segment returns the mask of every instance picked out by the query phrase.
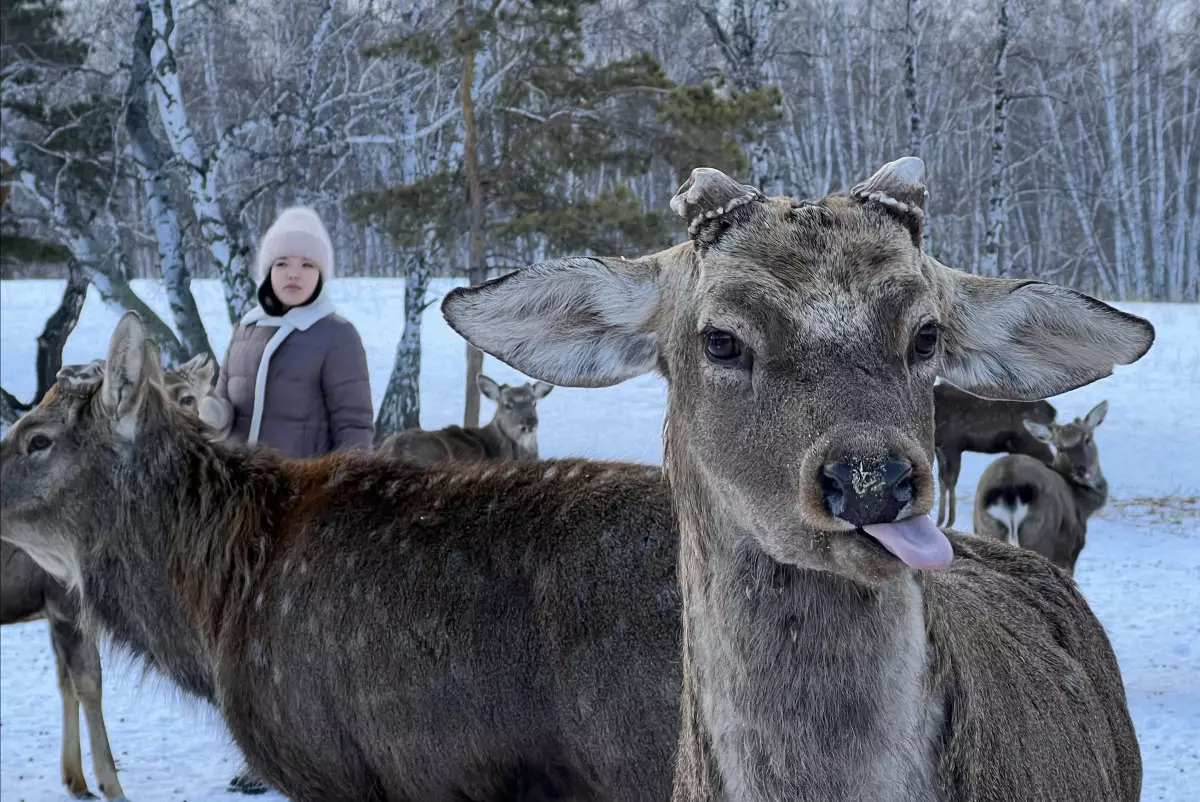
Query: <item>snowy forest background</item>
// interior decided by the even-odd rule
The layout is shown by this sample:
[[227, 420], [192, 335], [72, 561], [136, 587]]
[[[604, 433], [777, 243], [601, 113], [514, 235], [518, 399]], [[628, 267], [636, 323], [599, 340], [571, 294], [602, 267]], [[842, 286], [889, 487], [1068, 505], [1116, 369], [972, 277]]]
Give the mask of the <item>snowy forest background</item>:
[[[70, 332], [86, 291], [144, 315], [170, 363], [212, 350], [189, 286], [193, 278], [220, 279], [231, 321], [255, 304], [251, 265], [257, 240], [281, 207], [298, 202], [317, 206], [334, 236], [339, 275], [405, 277], [406, 308], [391, 382], [380, 413], [380, 436], [418, 421], [419, 322], [430, 276], [483, 277], [566, 252], [633, 256], [677, 242], [684, 233], [666, 203], [694, 166], [714, 166], [769, 192], [810, 198], [849, 188], [888, 161], [910, 153], [925, 160], [930, 187], [929, 248], [946, 264], [988, 275], [1042, 278], [1115, 300], [1200, 301], [1200, 2], [1188, 0], [412, 0], [0, 0], [0, 148], [4, 201], [0, 227], [2, 278], [67, 278], [62, 304], [47, 323], [50, 346], [39, 357], [39, 395], [54, 373], [54, 337]], [[161, 321], [130, 287], [133, 278], [162, 279], [173, 320]], [[4, 392], [0, 412], [9, 420], [29, 404]], [[468, 397], [467, 424], [478, 416], [478, 396]]]

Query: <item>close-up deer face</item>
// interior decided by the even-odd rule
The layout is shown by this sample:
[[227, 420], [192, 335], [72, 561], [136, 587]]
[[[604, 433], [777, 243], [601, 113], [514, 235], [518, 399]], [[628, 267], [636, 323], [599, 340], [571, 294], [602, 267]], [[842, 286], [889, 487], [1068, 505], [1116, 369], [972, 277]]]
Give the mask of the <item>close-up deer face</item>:
[[537, 264], [481, 286], [453, 290], [442, 306], [449, 324], [475, 345], [529, 375], [562, 385], [606, 386], [657, 368], [669, 379], [665, 466], [671, 479], [724, 518], [720, 526], [734, 539], [750, 538], [773, 559], [870, 580], [891, 577], [908, 568], [936, 568], [950, 563], [950, 543], [927, 517], [933, 499], [933, 385], [937, 375], [985, 397], [1037, 399], [1080, 386], [1145, 353], [1154, 338], [1150, 324], [1066, 288], [1034, 282], [982, 278], [946, 267], [923, 252], [924, 176], [920, 160], [908, 158], [887, 165], [853, 191], [814, 202], [771, 199], [715, 170], [696, 170], [671, 203], [688, 224], [691, 241], [640, 260], [573, 258]]

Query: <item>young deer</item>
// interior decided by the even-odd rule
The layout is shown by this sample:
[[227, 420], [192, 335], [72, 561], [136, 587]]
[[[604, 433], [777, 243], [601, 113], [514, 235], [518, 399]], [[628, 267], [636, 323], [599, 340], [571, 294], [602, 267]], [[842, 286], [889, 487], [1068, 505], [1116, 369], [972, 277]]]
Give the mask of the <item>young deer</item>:
[[[48, 621], [62, 706], [61, 770], [63, 782], [72, 798], [92, 798], [82, 767], [81, 738], [79, 716], [81, 706], [86, 719], [94, 769], [101, 793], [109, 800], [124, 800], [103, 714], [102, 696], [103, 680], [101, 658], [94, 634], [80, 628], [78, 621], [79, 609], [76, 597], [25, 553], [4, 540], [0, 545], [0, 624], [6, 625], [44, 618]], [[165, 373], [163, 385], [169, 399], [184, 409], [197, 411], [197, 399], [203, 399], [211, 390], [212, 368], [206, 356], [200, 355], [179, 368]]]
[[668, 380], [664, 466], [681, 532], [679, 575], [683, 596], [683, 713], [674, 799], [680, 802], [795, 800], [1138, 800], [1142, 767], [1118, 666], [1104, 630], [1073, 583], [1039, 557], [985, 538], [943, 533], [932, 523], [935, 376], [989, 397], [1038, 399], [1087, 384], [1141, 357], [1154, 341], [1151, 324], [1072, 290], [1044, 283], [979, 277], [948, 268], [923, 251], [924, 165], [904, 157], [849, 192], [813, 202], [767, 197], [713, 169], [696, 169], [670, 204], [688, 223], [690, 241], [637, 260], [578, 257], [540, 263], [478, 286], [453, 290], [442, 302], [444, 317], [469, 342], [526, 374], [564, 386], [607, 386], [658, 369]]
[[553, 391], [553, 385], [540, 382], [515, 386], [501, 385], [481, 373], [476, 380], [481, 393], [496, 404], [496, 413], [485, 427], [473, 428], [450, 426], [434, 431], [412, 429], [387, 437], [376, 451], [379, 455], [417, 466], [429, 466], [445, 460], [502, 460], [523, 458], [538, 459], [537, 431], [538, 427], [537, 402]]
[[1033, 437], [1056, 450], [1051, 466], [1023, 455], [1011, 455], [996, 460], [983, 472], [976, 492], [974, 514], [974, 533], [1004, 540], [1039, 553], [1072, 575], [1078, 557], [1085, 545], [1087, 520], [1107, 501], [1108, 487], [1101, 469], [1094, 433], [1107, 414], [1107, 401], [1102, 401], [1082, 418], [1060, 425], [1028, 421], [1024, 424]]
[[45, 401], [11, 427], [0, 447], [0, 533], [77, 591], [85, 616], [184, 690], [214, 704], [255, 774], [294, 802], [436, 800], [663, 800], [670, 794], [672, 756], [678, 736], [680, 610], [675, 571], [677, 548], [669, 498], [658, 467], [580, 461], [473, 463], [423, 470], [355, 452], [299, 461], [267, 449], [212, 442], [205, 425], [166, 400], [137, 315], [127, 314], [114, 332], [106, 365], [66, 366]]
[[956, 515], [955, 489], [961, 466], [962, 452], [1025, 454], [1049, 464], [1053, 457], [1050, 448], [1030, 434], [1023, 424], [1026, 419], [1045, 424], [1054, 423], [1056, 409], [1047, 400], [1021, 401], [984, 399], [944, 382], [934, 386], [935, 412], [935, 448], [938, 470], [939, 501], [937, 521], [939, 525], [953, 526]]

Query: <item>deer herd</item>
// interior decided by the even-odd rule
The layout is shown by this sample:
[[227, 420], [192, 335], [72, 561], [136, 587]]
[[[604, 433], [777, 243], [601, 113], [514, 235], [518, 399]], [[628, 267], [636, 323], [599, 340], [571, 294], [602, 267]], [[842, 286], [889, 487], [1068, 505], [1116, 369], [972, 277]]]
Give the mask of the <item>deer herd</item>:
[[[939, 263], [923, 246], [927, 192], [921, 160], [906, 156], [846, 192], [811, 201], [768, 196], [711, 168], [696, 169], [670, 202], [689, 234], [683, 243], [640, 259], [577, 257], [545, 261], [446, 296], [440, 309], [452, 330], [537, 383], [510, 387], [479, 377], [497, 415], [485, 428], [401, 432], [375, 450], [303, 460], [223, 440], [228, 422], [206, 413], [213, 366], [199, 361], [168, 373], [135, 313], [120, 319], [104, 360], [64, 367], [44, 400], [9, 429], [0, 448], [5, 622], [49, 618], [63, 701], [63, 777], [71, 794], [85, 796], [77, 708], [84, 706], [101, 793], [124, 798], [102, 722], [99, 635], [218, 711], [253, 775], [294, 801], [779, 802], [783, 800], [1139, 800], [1142, 764], [1117, 662], [1105, 632], [1072, 578], [1090, 516], [1108, 495], [1094, 438], [1107, 404], [1063, 424], [1045, 398], [1087, 385], [1144, 356], [1155, 340], [1151, 323], [1060, 285], [974, 276]], [[606, 387], [654, 371], [668, 382], [662, 466], [538, 457], [536, 403], [555, 386]], [[955, 523], [954, 492], [963, 451], [1003, 454], [985, 470], [974, 496], [974, 536], [934, 525]]]

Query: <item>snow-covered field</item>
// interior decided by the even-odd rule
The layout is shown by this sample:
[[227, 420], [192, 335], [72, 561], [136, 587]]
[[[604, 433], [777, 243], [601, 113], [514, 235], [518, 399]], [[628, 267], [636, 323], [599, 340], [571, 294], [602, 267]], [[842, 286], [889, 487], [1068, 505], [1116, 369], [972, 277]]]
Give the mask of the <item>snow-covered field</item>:
[[[1157, 326], [1157, 344], [1142, 361], [1101, 382], [1052, 399], [1062, 419], [1081, 415], [1102, 399], [1109, 399], [1109, 413], [1097, 436], [1113, 498], [1093, 519], [1076, 577], [1112, 639], [1119, 658], [1142, 749], [1145, 774], [1143, 801], [1180, 802], [1200, 798], [1200, 404], [1200, 305], [1120, 304], [1121, 308], [1147, 317]], [[118, 654], [106, 653], [105, 710], [126, 793], [136, 802], [230, 802], [224, 788], [239, 762], [216, 717], [202, 706], [182, 699], [163, 679], [146, 678]], [[37, 622], [0, 629], [0, 796], [5, 802], [65, 800], [59, 781], [60, 708], [45, 622]], [[654, 377], [645, 377], [604, 390], [558, 388], [540, 404], [542, 455], [573, 455], [659, 463], [665, 384]], [[35, 338], [58, 301], [63, 283], [55, 281], [0, 282], [0, 383], [21, 399], [33, 393]], [[341, 312], [358, 327], [367, 349], [376, 405], [382, 400], [402, 322], [403, 288], [401, 281], [346, 279], [331, 284]], [[425, 317], [422, 374], [423, 426], [435, 428], [462, 420], [464, 343], [445, 326], [435, 304]], [[67, 364], [102, 357], [118, 315], [89, 296], [79, 325], [65, 351]], [[217, 283], [200, 281], [194, 288], [214, 348], [222, 354], [231, 332]], [[967, 453], [959, 486], [959, 527], [969, 528], [974, 485], [990, 457]], [[152, 282], [135, 282], [135, 289], [167, 320], [166, 294]], [[484, 371], [500, 381], [521, 381], [520, 375], [488, 357]], [[435, 281], [433, 293], [440, 296], [453, 284]], [[91, 778], [90, 754], [85, 740], [85, 769]]]

